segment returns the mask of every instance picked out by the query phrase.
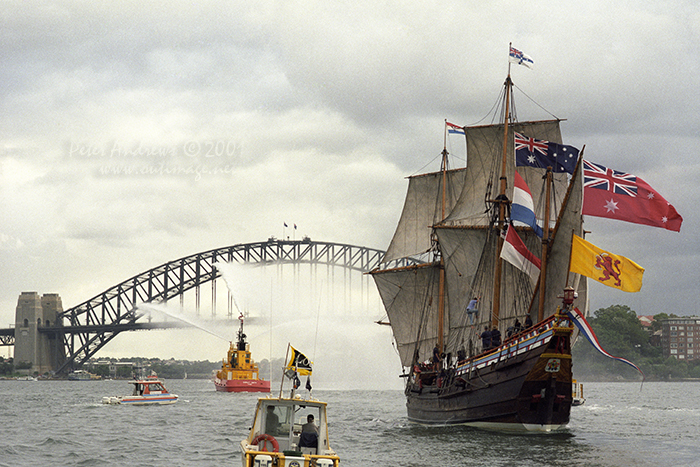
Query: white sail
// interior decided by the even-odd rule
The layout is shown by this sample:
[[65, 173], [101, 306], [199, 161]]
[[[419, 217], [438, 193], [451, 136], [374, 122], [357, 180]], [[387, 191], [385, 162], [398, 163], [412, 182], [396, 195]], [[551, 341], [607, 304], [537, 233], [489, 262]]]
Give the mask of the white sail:
[[[488, 201], [495, 199], [498, 194], [503, 150], [503, 124], [464, 128], [467, 144], [467, 169], [463, 189], [455, 206], [447, 217], [443, 225], [454, 226], [486, 226], [490, 224], [487, 213]], [[531, 137], [561, 144], [561, 137], [558, 120], [514, 123], [509, 125], [506, 161], [507, 197], [512, 200], [513, 182], [513, 174], [516, 169], [515, 162], [513, 136], [514, 131]], [[519, 167], [518, 171], [532, 192], [536, 215], [544, 212], [544, 200], [539, 196], [543, 186], [543, 170], [524, 167]], [[556, 173], [554, 177], [554, 190], [560, 192], [562, 197], [567, 185], [567, 173]], [[561, 200], [553, 207], [549, 222], [554, 223]]]
[[[381, 271], [373, 271], [372, 274], [388, 315], [400, 357], [403, 366], [409, 366], [415, 361], [422, 361], [427, 359], [431, 356], [433, 348], [437, 342], [438, 315], [437, 310], [438, 304], [438, 279], [439, 269], [435, 263], [420, 265]], [[414, 360], [414, 355], [418, 355], [418, 360]]]
[[[431, 247], [432, 226], [443, 219], [441, 206], [443, 178], [441, 172], [436, 172], [409, 177], [409, 184], [403, 210], [397, 228], [383, 260], [385, 263], [396, 259], [418, 255], [427, 252]], [[445, 197], [446, 213], [450, 212], [462, 190], [464, 180], [465, 168], [446, 171], [446, 184]]]

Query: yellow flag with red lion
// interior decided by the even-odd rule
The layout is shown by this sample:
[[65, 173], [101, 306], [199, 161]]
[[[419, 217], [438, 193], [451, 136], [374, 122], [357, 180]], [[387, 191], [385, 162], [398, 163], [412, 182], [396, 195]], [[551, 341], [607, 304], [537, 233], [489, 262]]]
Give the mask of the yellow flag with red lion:
[[570, 271], [588, 277], [606, 285], [628, 292], [638, 292], [641, 288], [644, 269], [633, 261], [623, 256], [613, 254], [598, 247], [578, 236], [574, 235], [573, 240], [571, 254]]

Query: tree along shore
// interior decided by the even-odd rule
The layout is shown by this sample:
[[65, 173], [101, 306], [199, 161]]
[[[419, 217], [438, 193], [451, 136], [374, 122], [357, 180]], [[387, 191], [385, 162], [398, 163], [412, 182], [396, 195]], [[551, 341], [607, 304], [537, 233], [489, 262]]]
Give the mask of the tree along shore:
[[[674, 357], [663, 357], [660, 339], [654, 337], [654, 332], [661, 330], [661, 320], [678, 317], [664, 313], [657, 314], [649, 327], [643, 327], [635, 311], [624, 305], [615, 305], [595, 311], [588, 321], [595, 333], [602, 348], [613, 356], [625, 358], [640, 367], [645, 375], [646, 381], [700, 381], [700, 360], [679, 360]], [[580, 381], [641, 381], [641, 375], [633, 368], [625, 364], [602, 355], [580, 334], [572, 350], [574, 366], [574, 377]]]
[[[131, 379], [134, 375], [134, 371], [138, 368], [142, 368], [145, 374], [155, 373], [160, 377], [166, 379], [208, 379], [212, 378], [213, 373], [221, 368], [222, 362], [198, 361], [136, 357], [118, 359], [114, 358], [104, 357], [90, 360], [82, 369], [99, 378]], [[16, 362], [11, 358], [0, 357], [0, 378], [9, 379], [28, 375], [45, 378], [54, 378], [49, 374], [39, 375], [38, 373], [30, 374], [30, 370], [33, 365], [29, 362]], [[278, 382], [281, 378], [284, 362], [281, 358], [272, 360], [272, 375]], [[268, 380], [270, 376], [270, 362], [266, 358], [258, 363], [260, 377]]]

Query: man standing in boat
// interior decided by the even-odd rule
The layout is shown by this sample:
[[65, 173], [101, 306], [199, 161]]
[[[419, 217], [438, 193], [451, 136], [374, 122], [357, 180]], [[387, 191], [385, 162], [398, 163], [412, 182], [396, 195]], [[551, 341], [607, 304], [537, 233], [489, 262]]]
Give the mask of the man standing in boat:
[[314, 415], [310, 413], [307, 417], [307, 423], [303, 424], [302, 427], [302, 433], [314, 433], [318, 434], [318, 427], [315, 425], [314, 420]]
[[279, 418], [275, 412], [274, 406], [270, 405], [267, 407], [266, 424], [266, 433], [274, 436], [278, 434], [279, 429], [280, 425]]

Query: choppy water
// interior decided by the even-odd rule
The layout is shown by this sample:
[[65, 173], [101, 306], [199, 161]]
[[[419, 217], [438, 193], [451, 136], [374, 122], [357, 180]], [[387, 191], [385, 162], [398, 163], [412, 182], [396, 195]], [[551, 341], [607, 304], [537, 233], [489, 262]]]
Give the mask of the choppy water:
[[[572, 409], [571, 423], [565, 433], [544, 435], [506, 435], [462, 427], [422, 427], [407, 422], [402, 391], [314, 391], [315, 396], [329, 403], [331, 445], [338, 453], [344, 466], [538, 466], [683, 466], [700, 465], [700, 383], [646, 383], [641, 391], [637, 383], [583, 383], [587, 404]], [[211, 382], [202, 380], [169, 380], [166, 386], [181, 397], [176, 405], [143, 407], [101, 405], [102, 396], [128, 393], [129, 387], [124, 381], [52, 382], [0, 381], [0, 466], [122, 466], [126, 465], [169, 466], [240, 466], [238, 443], [246, 436], [257, 395], [217, 393]]]

